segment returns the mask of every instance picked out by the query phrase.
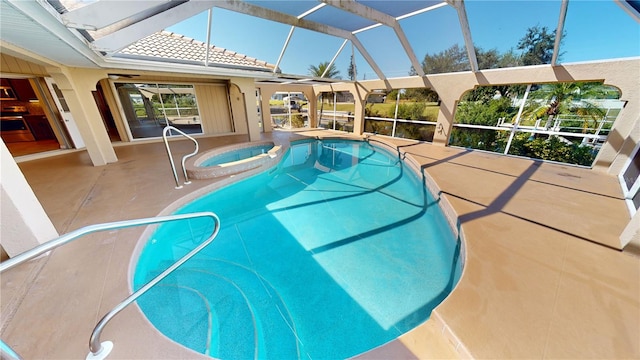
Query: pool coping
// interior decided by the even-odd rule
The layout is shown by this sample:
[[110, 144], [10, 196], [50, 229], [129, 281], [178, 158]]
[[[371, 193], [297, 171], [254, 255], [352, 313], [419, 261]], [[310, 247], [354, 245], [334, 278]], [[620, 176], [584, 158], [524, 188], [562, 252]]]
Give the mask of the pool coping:
[[438, 308], [442, 306], [452, 295], [456, 290], [457, 286], [466, 274], [467, 269], [466, 265], [467, 261], [467, 243], [463, 229], [458, 219], [458, 215], [454, 208], [430, 174], [426, 170], [421, 167], [419, 163], [410, 153], [401, 151], [400, 146], [394, 144], [381, 137], [377, 137], [373, 139], [369, 137], [365, 137], [365, 141], [375, 141], [398, 153], [400, 157], [414, 172], [418, 177], [422, 176], [425, 185], [437, 203], [455, 237], [459, 240], [461, 245], [459, 259], [462, 270], [458, 281], [449, 294], [433, 309], [431, 314], [428, 319], [411, 330], [401, 335], [397, 338], [359, 355], [365, 355], [383, 347], [396, 340], [406, 337], [417, 329], [424, 326], [427, 322], [432, 321], [459, 356], [464, 359], [472, 359], [473, 357], [469, 351], [455, 333], [446, 323], [442, 317], [438, 312]]

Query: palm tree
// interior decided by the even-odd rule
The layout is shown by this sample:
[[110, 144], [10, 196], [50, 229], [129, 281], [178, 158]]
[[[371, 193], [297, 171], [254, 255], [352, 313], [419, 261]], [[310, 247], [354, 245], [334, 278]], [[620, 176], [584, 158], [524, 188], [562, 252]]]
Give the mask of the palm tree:
[[608, 98], [611, 90], [609, 87], [597, 82], [561, 82], [563, 83], [546, 84], [540, 85], [537, 89], [530, 92], [526, 106], [521, 117], [521, 122], [533, 123], [538, 119], [542, 119], [546, 116], [545, 128], [548, 129], [551, 125], [555, 116], [559, 114], [572, 114], [579, 115], [582, 120], [583, 133], [588, 129], [591, 121], [596, 127], [599, 121], [604, 117], [605, 111], [601, 108], [588, 101], [581, 101], [584, 99], [599, 99]]
[[[321, 62], [318, 66], [312, 65], [309, 66], [309, 74], [315, 77], [319, 77], [340, 79], [339, 72], [334, 63], [329, 66], [329, 62]], [[323, 100], [323, 102], [332, 103], [333, 99], [334, 92], [329, 93], [329, 98]]]
[[[312, 65], [309, 66], [309, 74], [315, 77], [320, 77], [329, 78], [340, 79], [339, 72], [334, 63], [329, 66], [329, 62], [321, 62], [318, 66]], [[328, 66], [328, 71], [327, 69]], [[325, 73], [326, 70], [326, 75]]]

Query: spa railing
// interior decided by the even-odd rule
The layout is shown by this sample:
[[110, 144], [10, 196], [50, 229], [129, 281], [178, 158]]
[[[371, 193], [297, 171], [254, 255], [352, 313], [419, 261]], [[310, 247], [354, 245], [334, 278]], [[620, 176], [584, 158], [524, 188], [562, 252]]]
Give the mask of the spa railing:
[[170, 131], [175, 131], [178, 133], [194, 142], [195, 146], [195, 150], [193, 152], [182, 157], [181, 163], [184, 176], [185, 180], [184, 184], [190, 184], [185, 166], [185, 162], [188, 158], [197, 154], [199, 150], [199, 146], [197, 140], [182, 131], [171, 125], [167, 125], [163, 130], [163, 138], [170, 163], [176, 184], [176, 189], [179, 189], [183, 187], [179, 183], [178, 177], [175, 166], [171, 151], [169, 146], [167, 134]]
[[[16, 256], [0, 263], [0, 273], [12, 268], [36, 257], [88, 234], [95, 232], [147, 225], [197, 218], [210, 217], [214, 222], [214, 227], [210, 236], [204, 241], [161, 273], [126, 298], [103, 317], [95, 327], [91, 335], [89, 346], [90, 351], [86, 359], [104, 359], [111, 352], [113, 345], [111, 341], [100, 342], [100, 337], [103, 329], [112, 318], [167, 276], [213, 241], [219, 232], [220, 224], [218, 216], [211, 212], [195, 212], [197, 213], [182, 214], [130, 220], [90, 225], [81, 228], [54, 239]], [[10, 346], [0, 340], [1, 359], [21, 359], [20, 355], [15, 352]]]

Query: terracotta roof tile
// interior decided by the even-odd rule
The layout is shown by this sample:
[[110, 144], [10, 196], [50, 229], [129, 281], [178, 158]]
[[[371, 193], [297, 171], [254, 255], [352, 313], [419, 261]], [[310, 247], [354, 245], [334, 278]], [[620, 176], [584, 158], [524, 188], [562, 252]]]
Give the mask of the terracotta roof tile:
[[[118, 52], [118, 54], [180, 60], [204, 62], [206, 57], [206, 44], [200, 41], [167, 31], [164, 31], [155, 33], [132, 44]], [[241, 54], [222, 48], [211, 46], [211, 50], [209, 56], [209, 62], [227, 65], [244, 66], [255, 67], [267, 69], [273, 69], [275, 65]]]

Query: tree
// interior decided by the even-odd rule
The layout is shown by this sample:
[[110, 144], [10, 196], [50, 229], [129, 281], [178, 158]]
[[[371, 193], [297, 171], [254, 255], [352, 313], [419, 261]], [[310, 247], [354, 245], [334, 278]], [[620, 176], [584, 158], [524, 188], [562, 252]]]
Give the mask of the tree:
[[518, 54], [517, 55], [512, 47], [510, 50], [505, 53], [503, 53], [498, 61], [496, 68], [500, 68], [515, 67], [520, 66], [523, 64], [522, 60], [522, 56]]
[[545, 128], [549, 128], [553, 122], [554, 117], [559, 114], [571, 114], [580, 115], [582, 119], [582, 127], [586, 130], [591, 119], [596, 126], [598, 121], [605, 115], [605, 111], [601, 108], [588, 101], [581, 101], [585, 99], [599, 99], [606, 98], [610, 92], [610, 88], [598, 82], [561, 82], [563, 83], [543, 84], [529, 94], [526, 106], [521, 117], [521, 121], [532, 123], [539, 119], [546, 118]]
[[[321, 62], [318, 66], [312, 65], [309, 66], [309, 74], [315, 77], [323, 77], [323, 73], [325, 78], [329, 78], [340, 79], [339, 72], [334, 63], [329, 66], [329, 62]], [[324, 73], [328, 66], [328, 72]]]
[[498, 49], [492, 49], [485, 52], [482, 48], [476, 47], [475, 50], [479, 69], [490, 69], [499, 67], [500, 60], [501, 56], [497, 50]]
[[357, 71], [356, 66], [353, 55], [351, 55], [350, 63], [347, 71], [350, 80], [355, 81], [357, 77]]
[[[466, 51], [467, 50], [456, 44], [441, 52], [432, 55], [426, 54], [422, 62], [423, 71], [427, 74], [431, 74], [462, 71], [469, 70], [470, 67]], [[411, 72], [416, 72], [413, 68]]]
[[523, 38], [518, 43], [517, 49], [524, 50], [522, 57], [522, 61], [523, 65], [550, 64], [553, 54], [555, 39], [555, 31], [550, 33], [547, 27], [535, 26], [527, 29], [527, 32]]
[[404, 93], [403, 97], [410, 100], [422, 102], [437, 102], [439, 99], [438, 93], [430, 88], [408, 88]]

